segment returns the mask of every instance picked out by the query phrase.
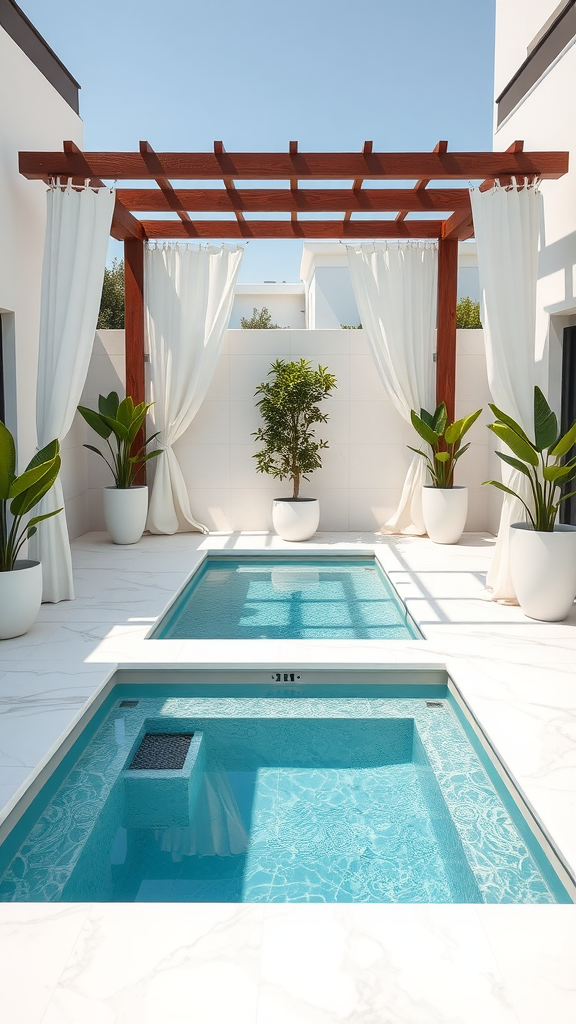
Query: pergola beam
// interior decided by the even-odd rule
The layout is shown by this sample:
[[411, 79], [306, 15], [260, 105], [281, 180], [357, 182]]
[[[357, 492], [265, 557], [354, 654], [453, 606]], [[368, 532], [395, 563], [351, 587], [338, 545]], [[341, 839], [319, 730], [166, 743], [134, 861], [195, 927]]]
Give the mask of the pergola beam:
[[[297, 188], [291, 189], [237, 189], [236, 194], [244, 213], [271, 212], [301, 213], [344, 212], [395, 212], [400, 209], [406, 212], [446, 212], [469, 207], [469, 190], [461, 188], [430, 189], [420, 192], [413, 189], [336, 189]], [[234, 212], [233, 200], [228, 189], [178, 189], [173, 191], [180, 208], [189, 212]], [[135, 212], [169, 212], [175, 208], [162, 190], [147, 188], [118, 188], [117, 193], [126, 208]]]
[[[368, 238], [388, 239], [407, 238], [439, 238], [442, 234], [443, 220], [407, 220], [399, 224], [392, 220], [356, 221], [330, 220], [300, 220], [296, 224], [291, 220], [264, 220], [246, 221], [241, 225], [231, 220], [195, 220], [194, 225], [198, 238], [302, 238], [315, 239]], [[145, 220], [141, 222], [147, 237], [151, 239], [182, 238], [188, 237], [184, 226], [179, 221]]]
[[[157, 153], [165, 175], [169, 180], [202, 179], [290, 180], [295, 177], [299, 179], [340, 180], [370, 179], [393, 180], [474, 180], [516, 175], [558, 179], [568, 171], [569, 152], [519, 152], [376, 153], [225, 153]], [[19, 167], [25, 178], [48, 180], [54, 176], [118, 180], [150, 180], [150, 172], [141, 153], [126, 152], [122, 153], [106, 152], [79, 153], [61, 152], [21, 152]]]

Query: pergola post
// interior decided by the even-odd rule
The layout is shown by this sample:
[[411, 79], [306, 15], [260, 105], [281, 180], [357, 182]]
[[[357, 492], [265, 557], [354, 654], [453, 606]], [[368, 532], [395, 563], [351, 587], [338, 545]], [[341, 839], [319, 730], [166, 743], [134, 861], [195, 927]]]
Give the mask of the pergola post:
[[438, 284], [437, 329], [436, 380], [436, 403], [445, 402], [449, 418], [453, 420], [455, 412], [456, 362], [456, 317], [458, 262], [458, 239], [440, 239], [438, 249]]
[[[131, 237], [124, 240], [125, 309], [126, 394], [132, 396], [135, 404], [145, 401], [144, 317], [144, 243], [140, 238]], [[140, 466], [136, 478], [136, 483], [145, 483], [145, 466]], [[144, 440], [144, 431], [142, 430], [135, 441], [141, 446]]]

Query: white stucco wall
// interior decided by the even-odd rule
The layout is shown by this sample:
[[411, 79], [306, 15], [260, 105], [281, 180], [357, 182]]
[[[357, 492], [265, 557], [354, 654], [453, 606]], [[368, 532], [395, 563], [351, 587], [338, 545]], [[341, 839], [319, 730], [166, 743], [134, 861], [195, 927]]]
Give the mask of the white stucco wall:
[[[558, 411], [560, 402], [562, 328], [576, 323], [576, 119], [573, 113], [573, 98], [576, 92], [576, 45], [572, 45], [495, 133], [494, 149], [504, 150], [516, 139], [523, 139], [527, 150], [568, 150], [570, 154], [570, 170], [562, 179], [541, 182], [545, 211], [539, 266], [536, 351], [539, 381]], [[497, 0], [496, 66], [499, 70], [496, 82], [496, 95], [518, 69], [514, 62], [526, 59], [526, 47], [557, 4], [550, 0]], [[513, 37], [507, 29], [513, 22], [517, 26]]]
[[[83, 134], [80, 118], [6, 32], [0, 26], [0, 303], [6, 364], [7, 419], [11, 431], [16, 431], [20, 466], [24, 466], [33, 453], [36, 443], [35, 404], [41, 276], [45, 226], [45, 185], [41, 182], [28, 181], [18, 173], [18, 150], [60, 150], [64, 139], [72, 139], [81, 147]], [[81, 484], [73, 482], [74, 474], [67, 468], [65, 472], [65, 495], [68, 499]], [[63, 463], [75, 457], [67, 452], [71, 439], [63, 444]]]
[[305, 327], [305, 298], [303, 283], [270, 282], [257, 284], [237, 284], [235, 292], [235, 297], [229, 327], [233, 329], [241, 329], [241, 317], [251, 318], [255, 307], [259, 312], [264, 306], [268, 309], [274, 323], [280, 327], [297, 329]]
[[[330, 420], [317, 431], [331, 446], [323, 454], [323, 466], [303, 488], [303, 493], [321, 498], [321, 530], [376, 530], [395, 511], [411, 455], [405, 444], [417, 441], [411, 428], [398, 416], [377, 376], [363, 331], [334, 331], [289, 330], [267, 331], [229, 330], [207, 397], [192, 425], [175, 447], [189, 492], [194, 515], [212, 530], [270, 530], [272, 497], [289, 493], [289, 483], [280, 484], [257, 472], [253, 456], [256, 448], [252, 434], [261, 423], [253, 395], [275, 358], [305, 358], [327, 365], [338, 378], [338, 389], [325, 405]], [[487, 383], [482, 331], [458, 331], [456, 416], [462, 416], [483, 405], [485, 413], [469, 434], [473, 447], [459, 464], [458, 482], [470, 486], [470, 511], [467, 530], [483, 530], [488, 528], [488, 491], [480, 485], [488, 477], [489, 435], [484, 424], [489, 421]], [[124, 375], [123, 332], [98, 332], [83, 401], [88, 405], [96, 403], [98, 394], [121, 389]], [[104, 462], [89, 454], [88, 503], [91, 529], [103, 529], [101, 487], [111, 482]]]

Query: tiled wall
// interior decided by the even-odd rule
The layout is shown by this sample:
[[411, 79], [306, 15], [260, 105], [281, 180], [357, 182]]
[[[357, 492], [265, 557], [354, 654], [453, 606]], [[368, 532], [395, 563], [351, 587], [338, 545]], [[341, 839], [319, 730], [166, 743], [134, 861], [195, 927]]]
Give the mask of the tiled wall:
[[[268, 530], [271, 526], [271, 498], [291, 493], [288, 482], [281, 484], [257, 472], [253, 457], [256, 447], [251, 435], [260, 422], [253, 395], [275, 358], [305, 358], [327, 366], [338, 378], [338, 388], [326, 402], [330, 422], [320, 427], [317, 434], [330, 443], [323, 455], [323, 466], [302, 489], [303, 494], [321, 498], [321, 530], [376, 530], [395, 510], [411, 455], [405, 445], [415, 441], [412, 429], [398, 416], [376, 374], [363, 331], [321, 330], [242, 331], [230, 329], [207, 397], [193, 424], [174, 447], [188, 487], [194, 515], [212, 530]], [[487, 405], [488, 395], [482, 331], [458, 331], [457, 416]], [[461, 462], [457, 481], [470, 487], [468, 530], [488, 529], [488, 492], [479, 485], [488, 476], [489, 434], [484, 425], [490, 419], [488, 410], [469, 434], [474, 445]], [[122, 332], [99, 332], [83, 399], [86, 404], [96, 403], [98, 393], [119, 388], [124, 375]], [[100, 486], [109, 482], [106, 466], [88, 452], [88, 484], [86, 496], [89, 529], [102, 529]]]

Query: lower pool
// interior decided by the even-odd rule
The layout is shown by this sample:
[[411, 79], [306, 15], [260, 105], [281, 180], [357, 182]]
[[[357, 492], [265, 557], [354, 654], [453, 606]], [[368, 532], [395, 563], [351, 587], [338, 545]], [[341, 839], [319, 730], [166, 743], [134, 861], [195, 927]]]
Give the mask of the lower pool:
[[61, 901], [554, 903], [572, 901], [509, 793], [499, 785], [445, 687], [397, 689], [374, 684], [354, 687], [318, 685], [282, 689], [263, 686], [127, 686], [113, 690], [91, 727], [91, 739], [80, 738], [0, 848], [0, 900]]

